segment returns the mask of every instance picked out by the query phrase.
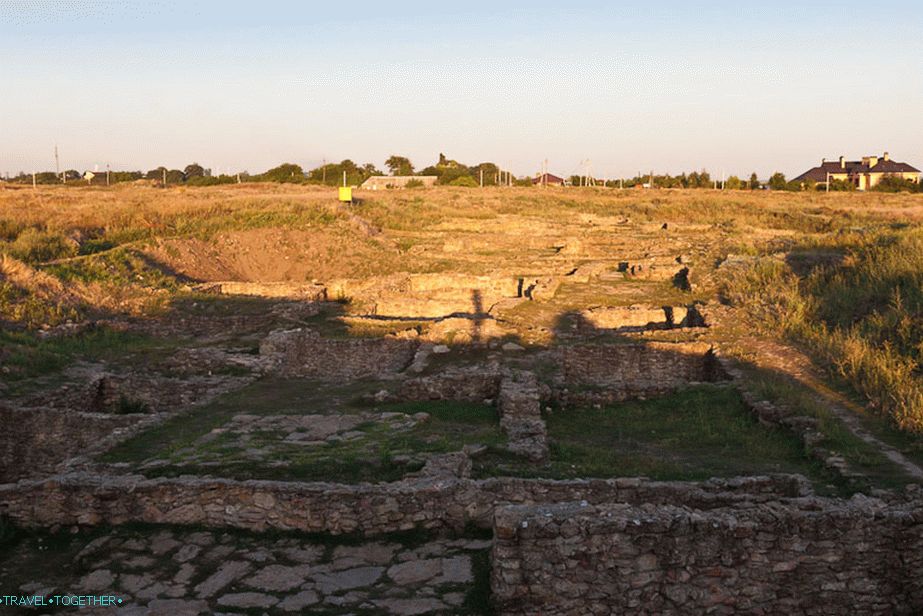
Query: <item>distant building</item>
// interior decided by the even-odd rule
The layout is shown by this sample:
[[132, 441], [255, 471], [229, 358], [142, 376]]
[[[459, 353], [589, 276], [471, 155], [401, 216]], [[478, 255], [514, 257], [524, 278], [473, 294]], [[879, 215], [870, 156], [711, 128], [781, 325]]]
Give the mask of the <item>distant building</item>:
[[436, 176], [371, 176], [360, 185], [360, 189], [371, 190], [377, 190], [393, 188], [404, 188], [408, 182], [415, 180], [421, 182], [424, 186], [429, 187], [434, 185], [439, 177]]
[[875, 156], [867, 156], [858, 161], [847, 161], [841, 156], [838, 161], [831, 161], [823, 160], [821, 165], [810, 170], [795, 178], [795, 182], [803, 182], [812, 181], [819, 184], [825, 184], [829, 181], [842, 181], [851, 183], [859, 190], [864, 191], [873, 188], [885, 177], [898, 177], [919, 183], [921, 178], [921, 171], [906, 163], [892, 161], [887, 151], [881, 157]]
[[533, 178], [532, 181], [533, 185], [560, 186], [564, 186], [567, 184], [566, 180], [562, 178], [549, 173], [540, 174]]

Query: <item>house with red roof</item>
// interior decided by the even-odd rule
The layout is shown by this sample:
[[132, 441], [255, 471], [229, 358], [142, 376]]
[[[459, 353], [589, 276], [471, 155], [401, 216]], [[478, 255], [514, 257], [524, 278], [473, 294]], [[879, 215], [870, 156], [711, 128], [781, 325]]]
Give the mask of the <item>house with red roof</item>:
[[838, 161], [832, 161], [822, 160], [822, 164], [793, 179], [797, 182], [805, 182], [812, 181], [818, 184], [825, 184], [830, 181], [843, 181], [851, 183], [859, 190], [864, 191], [873, 188], [885, 177], [897, 177], [919, 183], [921, 179], [921, 171], [906, 163], [898, 162], [891, 159], [887, 151], [881, 156], [867, 156], [858, 161], [847, 161], [841, 156]]

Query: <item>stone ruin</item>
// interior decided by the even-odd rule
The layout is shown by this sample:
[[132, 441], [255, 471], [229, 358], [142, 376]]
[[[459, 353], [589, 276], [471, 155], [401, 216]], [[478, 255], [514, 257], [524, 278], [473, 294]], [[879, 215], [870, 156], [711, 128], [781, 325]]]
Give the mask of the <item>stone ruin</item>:
[[[358, 484], [240, 480], [198, 477], [148, 479], [134, 474], [102, 474], [74, 463], [101, 442], [108, 445], [167, 416], [157, 411], [148, 417], [103, 412], [118, 400], [119, 384], [95, 380], [82, 395], [86, 410], [0, 408], [0, 422], [21, 430], [0, 432], [4, 473], [0, 478], [0, 514], [24, 527], [66, 527], [146, 523], [363, 536], [371, 541], [401, 531], [457, 532], [473, 527], [491, 531], [490, 588], [499, 614], [548, 614], [825, 613], [914, 614], [923, 608], [923, 493], [918, 489], [841, 499], [815, 496], [804, 478], [783, 475], [697, 482], [660, 482], [643, 479], [567, 480], [501, 478], [471, 479], [469, 451], [430, 456], [421, 470], [392, 483]], [[260, 372], [350, 382], [372, 377], [388, 384], [375, 398], [382, 401], [457, 400], [493, 403], [510, 452], [536, 463], [547, 459], [549, 445], [541, 408], [553, 400], [563, 408], [662, 394], [695, 383], [730, 379], [736, 370], [707, 343], [628, 342], [574, 344], [548, 348], [538, 353], [551, 372], [540, 379], [520, 362], [493, 361], [434, 370], [427, 366], [433, 350], [421, 341], [390, 338], [330, 339], [303, 328], [276, 331], [263, 340], [256, 362]], [[376, 419], [403, 430], [424, 418], [395, 413], [374, 417], [358, 414], [342, 420], [328, 416], [235, 416], [230, 424], [242, 430], [283, 430], [308, 443], [327, 437], [347, 438], [359, 422]], [[746, 401], [761, 420], [792, 429], [805, 425], [745, 394]], [[666, 311], [647, 313], [629, 307], [626, 314], [638, 324], [671, 323]]]

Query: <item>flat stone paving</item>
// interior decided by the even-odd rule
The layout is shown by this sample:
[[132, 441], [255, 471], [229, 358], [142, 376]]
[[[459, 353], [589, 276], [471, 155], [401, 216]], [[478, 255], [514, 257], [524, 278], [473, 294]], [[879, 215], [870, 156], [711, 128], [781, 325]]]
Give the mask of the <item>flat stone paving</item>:
[[155, 616], [181, 616], [203, 614], [352, 614], [359, 615], [485, 614], [489, 539], [406, 536], [364, 541], [317, 539], [301, 535], [264, 535], [249, 533], [154, 528], [141, 530], [116, 528], [104, 532], [27, 536], [0, 557], [0, 595], [114, 595], [124, 602], [117, 607], [75, 609], [71, 607], [34, 609], [14, 608], [8, 613]]
[[273, 457], [273, 466], [286, 466], [291, 454], [312, 449], [323, 451], [325, 447], [346, 443], [368, 440], [371, 432], [397, 435], [409, 431], [430, 417], [425, 413], [408, 414], [397, 412], [368, 412], [349, 414], [259, 415], [241, 414], [235, 415], [221, 427], [214, 429], [198, 438], [192, 446], [172, 452], [172, 460], [154, 459], [142, 465], [142, 469], [171, 465], [217, 466], [232, 460], [249, 460], [260, 461]]

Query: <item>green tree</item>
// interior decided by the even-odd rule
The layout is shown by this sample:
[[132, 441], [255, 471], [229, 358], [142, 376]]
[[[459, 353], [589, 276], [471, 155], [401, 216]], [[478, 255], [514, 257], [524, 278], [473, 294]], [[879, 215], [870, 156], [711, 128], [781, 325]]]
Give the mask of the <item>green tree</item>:
[[749, 181], [749, 190], [757, 190], [761, 188], [761, 184], [756, 173], [757, 172], [752, 172]]
[[481, 173], [483, 172], [483, 177], [484, 185], [496, 185], [497, 183], [499, 170], [497, 165], [491, 162], [483, 162], [470, 168], [471, 176], [478, 180], [480, 182]]
[[283, 183], [302, 183], [304, 180], [304, 174], [302, 168], [296, 164], [286, 163], [269, 170], [257, 177], [258, 181], [265, 181]]
[[163, 172], [166, 171], [166, 168], [162, 166], [156, 168], [149, 171], [145, 174], [145, 178], [151, 180], [163, 180]]
[[725, 188], [732, 190], [739, 190], [743, 187], [743, 183], [739, 177], [732, 175], [726, 180], [725, 184]]
[[768, 184], [771, 190], [785, 190], [786, 188], [787, 182], [784, 174], [780, 172], [775, 172], [771, 177]]
[[193, 163], [186, 166], [184, 170], [184, 174], [187, 179], [199, 177], [204, 177], [206, 174], [205, 169], [197, 163]]
[[385, 162], [392, 175], [401, 176], [413, 175], [414, 171], [414, 167], [409, 159], [405, 157], [396, 155], [391, 155]]

